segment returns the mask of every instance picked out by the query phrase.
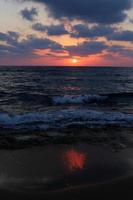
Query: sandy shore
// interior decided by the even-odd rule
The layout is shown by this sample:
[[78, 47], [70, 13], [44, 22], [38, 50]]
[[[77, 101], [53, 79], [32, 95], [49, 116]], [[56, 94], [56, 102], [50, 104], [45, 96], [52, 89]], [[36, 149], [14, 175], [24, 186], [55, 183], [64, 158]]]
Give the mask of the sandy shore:
[[126, 178], [115, 180], [109, 183], [96, 185], [90, 186], [80, 186], [76, 188], [69, 188], [59, 191], [50, 192], [42, 193], [22, 193], [12, 192], [8, 192], [5, 190], [0, 190], [0, 195], [2, 200], [8, 199], [21, 200], [34, 200], [53, 199], [53, 200], [57, 199], [61, 199], [68, 200], [68, 199], [72, 200], [81, 199], [81, 200], [86, 199], [90, 199], [88, 198], [95, 199], [107, 199], [111, 200], [119, 198], [125, 198], [126, 200], [131, 199], [133, 198], [133, 177], [126, 177]]
[[126, 149], [116, 153], [107, 148], [95, 145], [75, 144], [77, 145], [50, 145], [43, 147], [39, 147], [13, 151], [9, 150], [0, 150], [0, 156], [1, 160], [0, 165], [0, 196], [2, 200], [9, 199], [18, 200], [25, 200], [64, 199], [76, 200], [81, 198], [81, 200], [90, 198], [95, 200], [100, 198], [110, 200], [119, 198], [132, 199], [133, 197], [133, 168], [132, 149]]

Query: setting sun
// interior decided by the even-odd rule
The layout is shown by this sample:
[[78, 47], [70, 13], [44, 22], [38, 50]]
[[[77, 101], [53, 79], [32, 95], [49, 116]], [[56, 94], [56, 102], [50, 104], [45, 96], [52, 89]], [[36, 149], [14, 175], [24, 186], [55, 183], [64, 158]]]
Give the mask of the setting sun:
[[72, 63], [76, 64], [78, 61], [77, 59], [72, 59]]

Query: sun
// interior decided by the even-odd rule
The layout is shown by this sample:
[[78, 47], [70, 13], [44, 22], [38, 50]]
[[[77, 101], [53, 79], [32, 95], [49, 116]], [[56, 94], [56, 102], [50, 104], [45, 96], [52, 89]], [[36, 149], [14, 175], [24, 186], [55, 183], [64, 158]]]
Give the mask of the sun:
[[72, 58], [72, 63], [75, 64], [79, 61], [78, 60], [74, 58], [73, 60]]

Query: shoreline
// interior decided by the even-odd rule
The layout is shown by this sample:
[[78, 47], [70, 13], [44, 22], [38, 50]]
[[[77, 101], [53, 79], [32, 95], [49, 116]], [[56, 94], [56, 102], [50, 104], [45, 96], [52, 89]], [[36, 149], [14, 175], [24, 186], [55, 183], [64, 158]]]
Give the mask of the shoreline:
[[9, 150], [1, 150], [0, 153], [1, 160], [0, 167], [0, 194], [5, 196], [5, 199], [8, 199], [8, 194], [14, 197], [15, 195], [19, 196], [19, 199], [23, 199], [23, 197], [35, 199], [34, 196], [39, 196], [39, 198], [47, 196], [51, 196], [55, 197], [64, 195], [62, 198], [64, 199], [66, 195], [75, 196], [81, 191], [81, 196], [79, 193], [79, 199], [82, 198], [82, 194], [90, 195], [90, 193], [95, 196], [99, 191], [100, 195], [108, 190], [114, 193], [117, 189], [118, 194], [124, 186], [127, 192], [129, 185], [132, 189], [133, 179], [133, 175], [132, 148], [128, 149], [124, 149], [119, 152], [113, 152], [111, 149], [97, 145], [78, 144], [68, 145], [61, 145], [48, 145], [44, 147], [35, 147], [13, 151]]
[[7, 199], [7, 200], [12, 198], [15, 200], [16, 200], [19, 198], [21, 200], [25, 199], [26, 200], [34, 200], [39, 199], [37, 200], [48, 199], [54, 199], [52, 200], [59, 199], [64, 199], [69, 200], [67, 199], [73, 200], [87, 198], [100, 199], [98, 198], [107, 199], [113, 200], [113, 199], [125, 197], [127, 200], [132, 199], [133, 192], [132, 189], [133, 181], [133, 177], [126, 177], [118, 180], [114, 180], [110, 182], [102, 184], [87, 186], [89, 185], [80, 186], [73, 188], [66, 188], [62, 190], [58, 191], [47, 192], [37, 193], [31, 192], [33, 193], [19, 192], [10, 192], [6, 190], [0, 190], [1, 197], [4, 198], [1, 200]]

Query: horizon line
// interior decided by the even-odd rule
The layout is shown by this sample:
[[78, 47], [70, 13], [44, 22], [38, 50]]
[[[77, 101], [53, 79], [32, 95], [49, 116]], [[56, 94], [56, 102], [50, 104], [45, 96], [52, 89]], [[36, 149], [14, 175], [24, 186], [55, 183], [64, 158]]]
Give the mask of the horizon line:
[[95, 65], [89, 66], [85, 65], [81, 66], [83, 65], [78, 66], [74, 65], [0, 65], [0, 67], [75, 67], [73, 68], [83, 67], [87, 68], [87, 67], [115, 67], [113, 68], [117, 67], [121, 67], [122, 68], [123, 67], [128, 68], [128, 67], [132, 68], [133, 66], [123, 66], [115, 65], [117, 66], [113, 65], [102, 65], [104, 66], [100, 65], [96, 65], [96, 66]]

